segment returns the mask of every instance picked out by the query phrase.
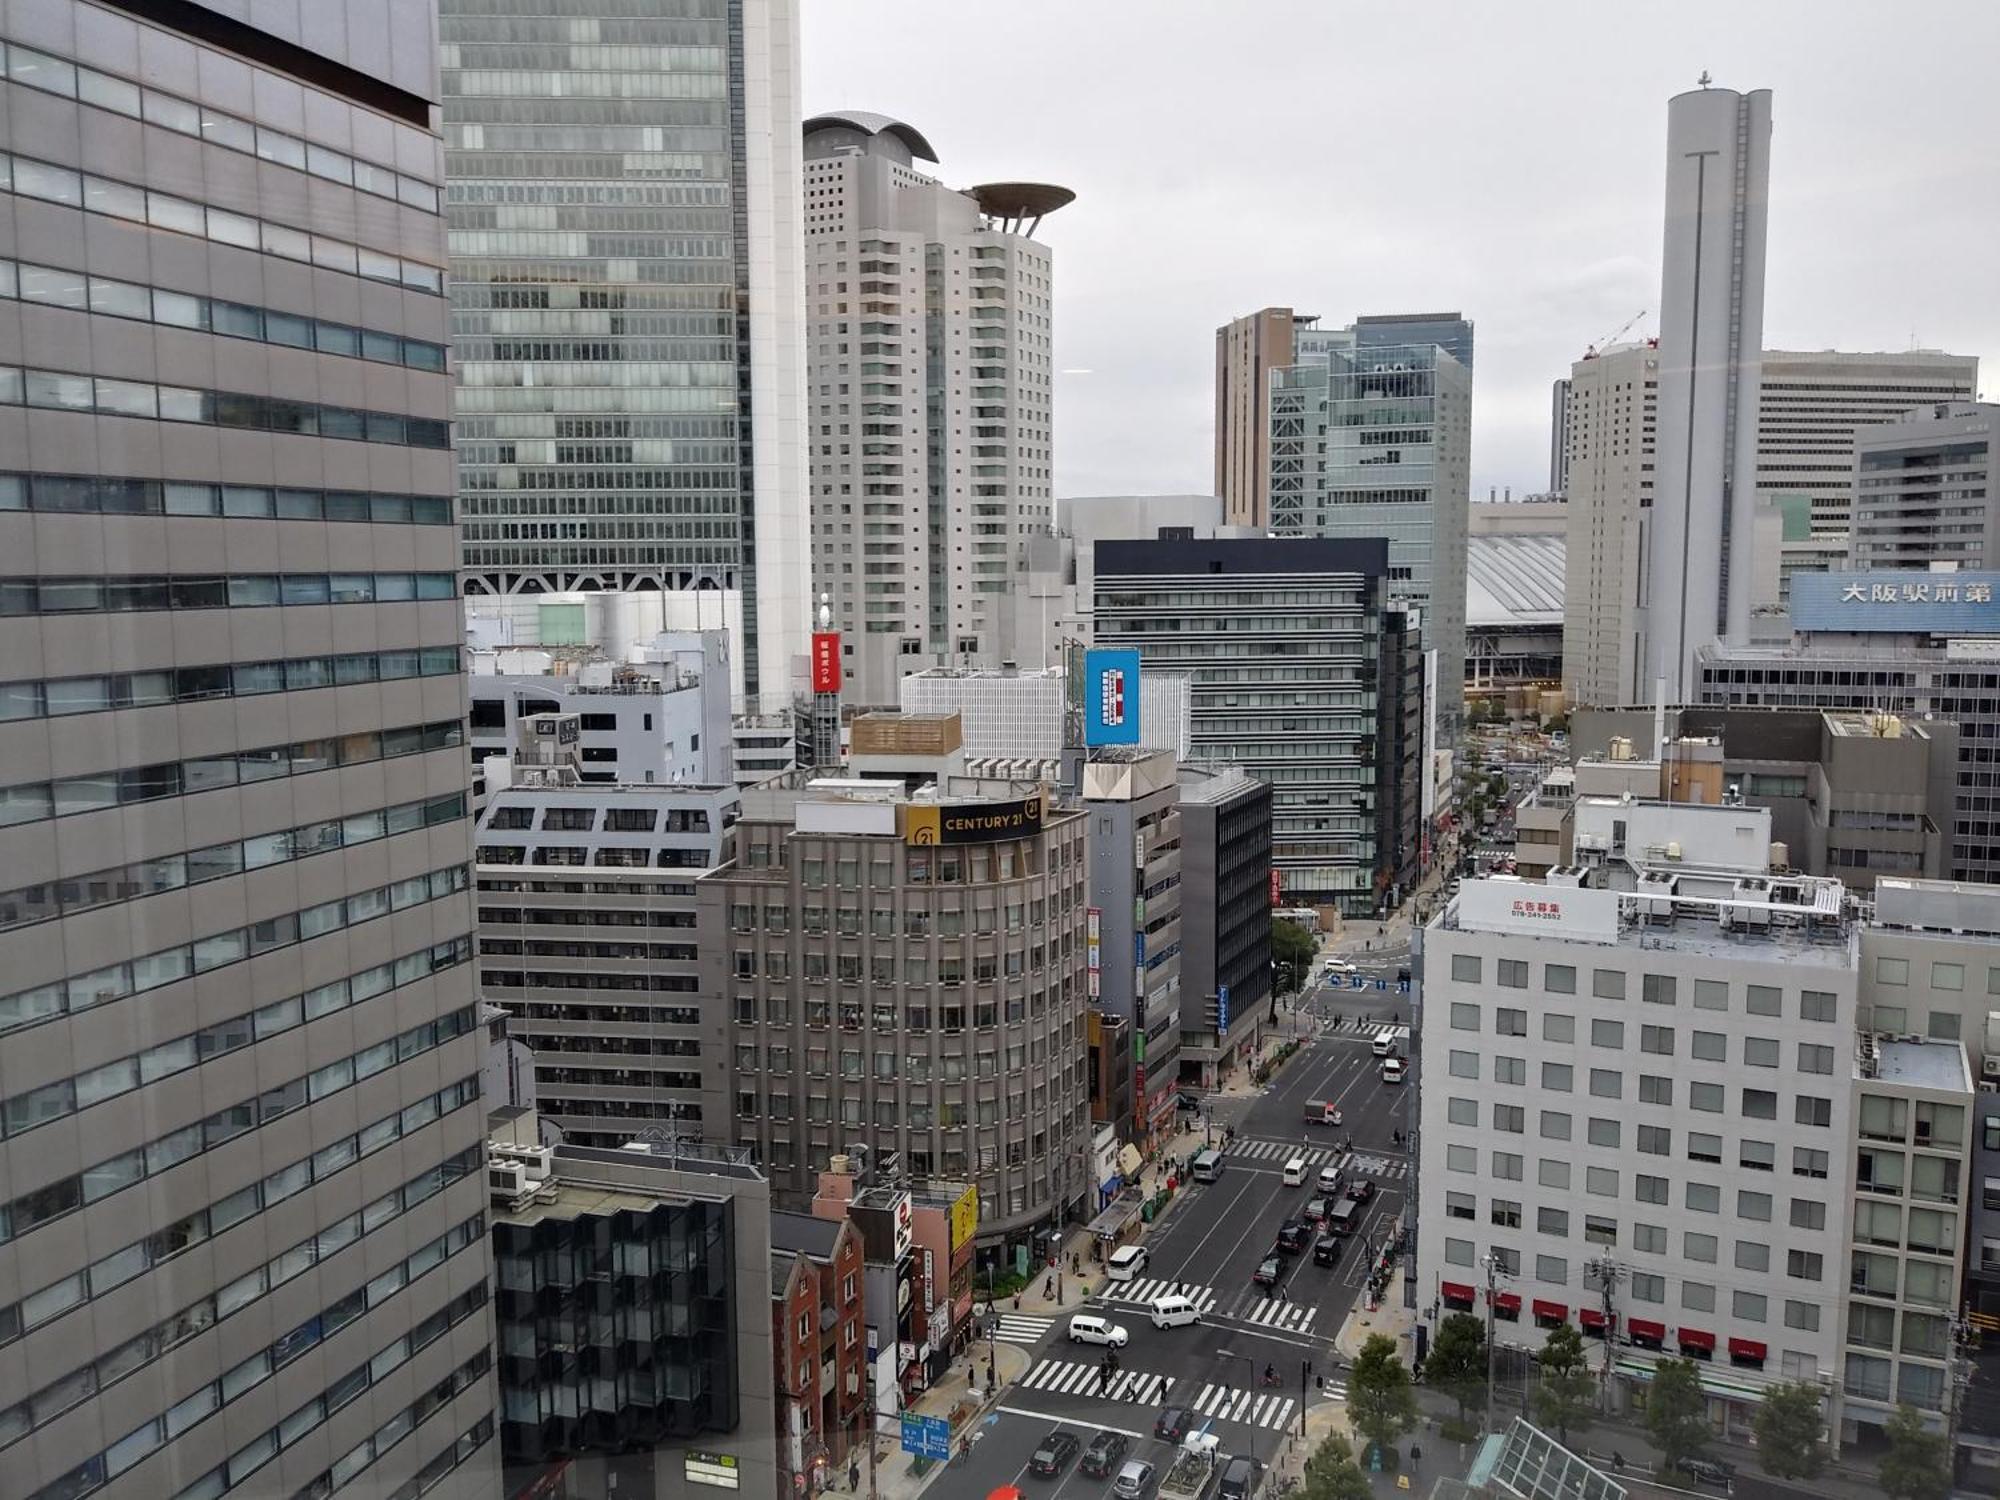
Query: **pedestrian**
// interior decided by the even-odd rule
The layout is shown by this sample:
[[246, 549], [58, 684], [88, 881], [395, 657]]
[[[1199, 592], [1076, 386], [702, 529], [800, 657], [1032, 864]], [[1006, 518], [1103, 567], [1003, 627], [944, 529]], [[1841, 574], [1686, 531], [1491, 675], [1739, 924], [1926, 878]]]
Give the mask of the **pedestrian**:
[[859, 1488], [860, 1474], [858, 1462], [851, 1462], [849, 1472], [850, 1490], [858, 1492]]
[[1176, 1295], [1185, 1295], [1185, 1285], [1184, 1280], [1177, 1279], [1176, 1284]]
[[1054, 1284], [1054, 1277], [1051, 1276], [1045, 1279], [1042, 1295], [1046, 1301], [1051, 1297]]

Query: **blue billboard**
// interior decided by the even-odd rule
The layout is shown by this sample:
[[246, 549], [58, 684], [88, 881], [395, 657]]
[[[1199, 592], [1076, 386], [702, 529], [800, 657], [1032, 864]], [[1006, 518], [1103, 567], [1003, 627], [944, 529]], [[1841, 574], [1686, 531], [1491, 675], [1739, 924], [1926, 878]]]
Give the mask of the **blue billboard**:
[[1886, 571], [1841, 573], [1794, 573], [1789, 588], [1793, 630], [1827, 632], [1906, 632], [1948, 636], [2000, 636], [2000, 572]]
[[1137, 745], [1140, 739], [1139, 652], [1132, 649], [1092, 649], [1085, 654], [1085, 712], [1084, 741], [1086, 746]]

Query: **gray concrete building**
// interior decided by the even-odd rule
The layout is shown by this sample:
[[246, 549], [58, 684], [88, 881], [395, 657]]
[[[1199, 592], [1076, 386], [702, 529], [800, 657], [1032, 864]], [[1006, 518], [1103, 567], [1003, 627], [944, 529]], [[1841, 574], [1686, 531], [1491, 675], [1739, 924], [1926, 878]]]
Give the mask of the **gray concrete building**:
[[480, 994], [512, 1015], [510, 1036], [533, 1050], [541, 1116], [573, 1145], [616, 1148], [635, 1138], [727, 1140], [730, 1064], [727, 1040], [703, 1020], [699, 983], [696, 880], [721, 862], [739, 809], [734, 785], [561, 785], [526, 781], [493, 791], [481, 816], [475, 846]]
[[1853, 526], [1848, 554], [1854, 570], [1953, 568], [1964, 570], [2000, 570], [2000, 403], [1943, 402], [1859, 434], [1855, 446]]
[[1572, 704], [1604, 705], [1644, 701], [1638, 608], [1642, 574], [1641, 529], [1649, 523], [1654, 489], [1659, 355], [1653, 341], [1641, 340], [1591, 351], [1573, 365], [1568, 386], [1568, 442], [1562, 674], [1566, 696]]
[[749, 790], [724, 863], [698, 880], [700, 1001], [706, 1038], [734, 1047], [732, 1118], [703, 1122], [708, 1133], [755, 1147], [780, 1208], [805, 1208], [833, 1156], [865, 1144], [876, 1162], [895, 1152], [910, 1176], [960, 1178], [979, 1187], [981, 1251], [1024, 1245], [1090, 1196], [1086, 1036], [1087, 819], [1051, 805], [1039, 783], [1003, 796], [944, 797], [897, 782], [794, 776]]
[[0, 866], [0, 1346], [0, 1488], [9, 1494], [126, 1497], [323, 1493], [489, 1497], [496, 1489], [478, 1023], [472, 986], [461, 615], [457, 601], [435, 21], [421, 7], [305, 6], [124, 5], [45, 0], [9, 10], [0, 103], [8, 122], [0, 326]]
[[805, 359], [797, 0], [663, 0], [637, 8], [564, 0], [526, 11], [512, 0], [442, 0], [442, 83], [450, 199], [451, 300], [466, 591], [471, 594], [722, 591], [738, 603], [742, 632], [737, 654], [747, 712], [787, 707], [812, 625], [805, 460]]
[[1014, 653], [1016, 593], [1028, 543], [1051, 532], [1052, 255], [1033, 235], [1043, 216], [1072, 201], [1068, 189], [1020, 182], [953, 189], [917, 168], [938, 158], [911, 125], [863, 111], [836, 111], [804, 121], [804, 164], [813, 588], [829, 598], [842, 640], [843, 692], [854, 707], [894, 708], [901, 674], [938, 665], [997, 667]]
[[1269, 878], [1272, 865], [1272, 791], [1268, 784], [1234, 767], [1217, 770], [1183, 766], [1179, 776], [1182, 859], [1180, 1057], [1182, 1083], [1205, 1091], [1217, 1089], [1229, 1071], [1255, 1056], [1257, 1041], [1272, 1021], [1271, 932]]

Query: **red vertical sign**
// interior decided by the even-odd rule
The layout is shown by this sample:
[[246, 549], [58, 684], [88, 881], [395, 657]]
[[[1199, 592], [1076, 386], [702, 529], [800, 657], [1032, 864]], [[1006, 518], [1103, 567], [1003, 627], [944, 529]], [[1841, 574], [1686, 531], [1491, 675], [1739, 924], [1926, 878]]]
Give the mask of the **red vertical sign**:
[[1274, 908], [1280, 906], [1282, 899], [1281, 878], [1278, 870], [1274, 867], [1270, 873], [1270, 903]]
[[814, 694], [834, 694], [841, 690], [840, 632], [813, 632], [811, 644], [811, 686]]

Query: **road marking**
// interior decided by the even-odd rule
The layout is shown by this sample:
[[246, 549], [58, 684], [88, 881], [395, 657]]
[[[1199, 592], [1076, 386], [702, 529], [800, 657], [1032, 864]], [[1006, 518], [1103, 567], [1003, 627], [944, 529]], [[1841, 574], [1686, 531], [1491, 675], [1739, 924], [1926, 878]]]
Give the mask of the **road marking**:
[[1002, 1341], [1030, 1345], [1038, 1343], [1046, 1336], [1056, 1319], [1022, 1314], [1007, 1313], [999, 1316], [997, 1338]]
[[1058, 1426], [1074, 1426], [1088, 1430], [1106, 1430], [1119, 1433], [1137, 1441], [1146, 1441], [1152, 1434], [1119, 1428], [1103, 1422], [1001, 1404], [993, 1409], [1006, 1414], [1020, 1416], [1040, 1422], [1052, 1422]]
[[1144, 1278], [1132, 1281], [1109, 1283], [1099, 1297], [1103, 1302], [1148, 1307], [1158, 1298], [1169, 1295], [1184, 1295], [1194, 1302], [1198, 1312], [1204, 1312], [1215, 1305], [1217, 1298], [1214, 1287], [1189, 1283], [1177, 1278]]

